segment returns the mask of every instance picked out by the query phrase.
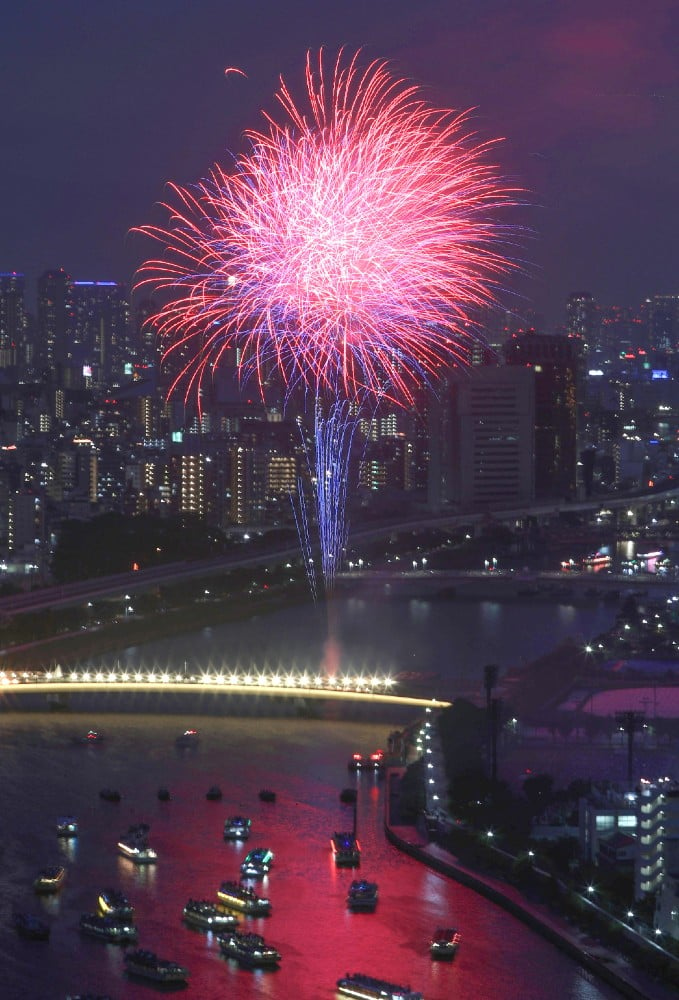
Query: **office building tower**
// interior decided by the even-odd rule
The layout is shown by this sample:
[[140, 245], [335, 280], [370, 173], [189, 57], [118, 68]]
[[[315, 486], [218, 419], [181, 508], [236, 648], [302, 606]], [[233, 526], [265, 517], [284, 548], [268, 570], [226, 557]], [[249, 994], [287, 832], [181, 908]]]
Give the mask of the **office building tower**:
[[513, 335], [504, 346], [507, 366], [520, 366], [532, 369], [535, 379], [535, 499], [573, 498], [577, 495], [578, 483], [579, 402], [578, 391], [581, 374], [582, 357], [579, 340], [573, 337], [539, 334], [530, 331]]
[[25, 288], [24, 276], [15, 272], [0, 273], [0, 368], [14, 367], [21, 359], [24, 348], [25, 322], [24, 294]]
[[70, 277], [63, 269], [47, 270], [37, 281], [37, 340], [35, 354], [36, 370], [53, 370], [67, 361], [72, 317], [72, 285]]
[[482, 366], [467, 371], [454, 373], [449, 380], [448, 400], [447, 433], [442, 435], [443, 445], [439, 466], [446, 501], [465, 511], [502, 509], [528, 505], [534, 498], [534, 373], [530, 368]]
[[569, 336], [580, 338], [587, 353], [594, 353], [600, 349], [600, 318], [599, 309], [593, 296], [588, 292], [575, 292], [568, 296], [566, 308], [566, 332]]
[[679, 350], [679, 294], [671, 295], [657, 295], [648, 301], [648, 346], [652, 351], [673, 354]]
[[114, 281], [75, 281], [72, 285], [73, 316], [72, 321], [72, 334], [69, 350], [69, 360], [74, 367], [81, 368], [95, 386], [105, 387], [113, 383], [119, 383], [123, 377], [126, 362], [131, 362], [128, 351], [129, 305], [125, 286]]

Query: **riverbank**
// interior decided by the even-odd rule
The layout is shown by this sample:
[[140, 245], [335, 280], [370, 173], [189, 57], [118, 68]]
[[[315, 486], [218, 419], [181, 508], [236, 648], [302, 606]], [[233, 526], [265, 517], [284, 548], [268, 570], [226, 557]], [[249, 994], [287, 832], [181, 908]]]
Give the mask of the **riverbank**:
[[398, 849], [438, 872], [481, 894], [485, 898], [509, 912], [601, 979], [618, 990], [622, 996], [635, 1000], [672, 1000], [676, 995], [677, 978], [674, 986], [654, 980], [632, 966], [618, 953], [592, 940], [545, 905], [526, 899], [518, 889], [462, 863], [459, 858], [429, 840], [425, 832], [416, 826], [403, 821], [399, 808], [399, 783], [405, 768], [391, 768], [387, 775], [387, 794], [385, 798], [384, 828], [387, 839]]

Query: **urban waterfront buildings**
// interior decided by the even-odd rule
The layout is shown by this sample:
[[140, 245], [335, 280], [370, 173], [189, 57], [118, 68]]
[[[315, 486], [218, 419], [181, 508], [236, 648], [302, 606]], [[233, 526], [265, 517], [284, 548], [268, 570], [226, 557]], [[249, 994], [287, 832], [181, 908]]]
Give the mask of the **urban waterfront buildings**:
[[[156, 308], [150, 299], [130, 302], [124, 283], [74, 277], [62, 268], [52, 268], [38, 278], [35, 316], [28, 306], [24, 277], [16, 270], [0, 274], [0, 554], [8, 566], [49, 566], [49, 550], [64, 519], [92, 517], [105, 512], [187, 514], [224, 530], [294, 525], [290, 497], [312, 488], [305, 453], [312, 431], [294, 392], [283, 410], [281, 389], [274, 376], [266, 379], [266, 400], [240, 383], [237, 351], [203, 388], [200, 415], [194, 400], [165, 396], [172, 373], [159, 365], [160, 347], [148, 319]], [[635, 308], [602, 308], [590, 292], [575, 292], [565, 305], [565, 332], [545, 333], [538, 317], [485, 312], [474, 319], [477, 338], [463, 330], [469, 366], [444, 373], [437, 385], [420, 389], [412, 409], [386, 401], [360, 420], [355, 440], [350, 517], [416, 512], [486, 512], [544, 501], [572, 499], [660, 483], [679, 472], [676, 435], [679, 411], [679, 338], [676, 295], [657, 295]]]

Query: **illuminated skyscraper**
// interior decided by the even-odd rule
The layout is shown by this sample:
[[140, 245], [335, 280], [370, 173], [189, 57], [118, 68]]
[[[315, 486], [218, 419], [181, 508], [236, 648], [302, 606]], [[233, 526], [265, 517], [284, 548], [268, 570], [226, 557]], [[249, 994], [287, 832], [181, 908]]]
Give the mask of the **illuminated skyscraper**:
[[24, 276], [15, 272], [0, 273], [0, 368], [14, 366], [21, 357], [25, 327], [24, 296]]
[[590, 292], [575, 292], [568, 297], [566, 309], [566, 331], [570, 336], [577, 337], [581, 339], [587, 352], [592, 353], [600, 349], [600, 320], [599, 309], [595, 300]]
[[580, 368], [581, 342], [575, 337], [538, 334], [532, 331], [512, 335], [505, 345], [506, 365], [519, 365], [533, 369], [535, 376], [535, 494], [537, 499], [575, 497], [577, 490], [578, 430], [578, 383]]
[[70, 276], [61, 268], [47, 271], [38, 279], [37, 320], [37, 342], [35, 354], [35, 362], [38, 369], [52, 369], [66, 362], [68, 355], [68, 337], [72, 315], [71, 284]]

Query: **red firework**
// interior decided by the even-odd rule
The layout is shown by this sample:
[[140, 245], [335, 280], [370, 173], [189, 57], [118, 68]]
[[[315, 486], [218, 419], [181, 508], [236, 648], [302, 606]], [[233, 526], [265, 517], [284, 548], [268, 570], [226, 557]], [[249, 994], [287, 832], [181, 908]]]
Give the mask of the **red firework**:
[[491, 143], [478, 141], [468, 128], [468, 116], [429, 106], [416, 86], [393, 76], [384, 61], [373, 62], [361, 71], [357, 54], [347, 60], [341, 52], [328, 75], [321, 54], [306, 61], [306, 107], [298, 107], [283, 80], [276, 96], [282, 110], [281, 121], [265, 114], [265, 130], [247, 132], [248, 150], [229, 169], [215, 164], [208, 177], [191, 188], [172, 184], [166, 227], [144, 226], [140, 230], [164, 245], [164, 255], [141, 266], [138, 285], [172, 293], [153, 321], [169, 356], [178, 351], [184, 367], [172, 386], [193, 393], [231, 347], [239, 347], [245, 375], [256, 373], [261, 386], [272, 367], [277, 367], [288, 385], [304, 384], [317, 395], [327, 390], [353, 401], [368, 393], [410, 401], [413, 387], [433, 375], [442, 363], [462, 362], [469, 309], [487, 303], [500, 279], [513, 265], [497, 249], [505, 231], [495, 218], [498, 209], [515, 202], [515, 193], [501, 182], [497, 168], [487, 160]]

